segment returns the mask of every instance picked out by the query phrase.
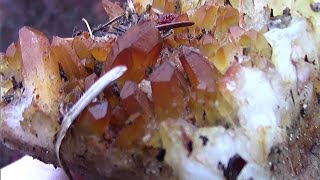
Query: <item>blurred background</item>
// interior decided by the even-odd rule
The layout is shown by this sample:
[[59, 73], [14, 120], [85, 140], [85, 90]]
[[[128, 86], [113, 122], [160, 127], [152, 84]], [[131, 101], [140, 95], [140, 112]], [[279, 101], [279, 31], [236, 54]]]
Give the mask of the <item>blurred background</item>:
[[[107, 22], [108, 18], [103, 8], [100, 0], [25, 0], [0, 0], [0, 52], [5, 52], [8, 46], [13, 42], [18, 40], [18, 32], [21, 27], [26, 26], [31, 26], [43, 32], [48, 36], [50, 40], [53, 35], [56, 35], [62, 37], [71, 37], [74, 31], [83, 30], [87, 29], [82, 21], [82, 17], [86, 18], [92, 27], [94, 27]], [[11, 150], [8, 149], [0, 143], [0, 168], [17, 159], [23, 156], [20, 152]]]
[[23, 26], [31, 26], [43, 32], [51, 39], [52, 34], [63, 37], [71, 37], [74, 29], [78, 30], [81, 29], [86, 30], [84, 23], [82, 21], [82, 17], [87, 19], [92, 27], [105, 23], [108, 19], [100, 1], [102, 0], [57, 0], [0, 0], [0, 52], [4, 52], [11, 42], [18, 40], [18, 31]]

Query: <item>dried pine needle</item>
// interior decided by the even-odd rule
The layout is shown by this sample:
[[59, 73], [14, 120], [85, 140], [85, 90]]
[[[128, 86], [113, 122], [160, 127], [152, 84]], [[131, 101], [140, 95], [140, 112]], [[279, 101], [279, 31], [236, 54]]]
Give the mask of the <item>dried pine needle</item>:
[[90, 35], [91, 39], [95, 40], [94, 39], [94, 36], [92, 32], [91, 28], [88, 22], [85, 18], [82, 18], [82, 21], [85, 23]]

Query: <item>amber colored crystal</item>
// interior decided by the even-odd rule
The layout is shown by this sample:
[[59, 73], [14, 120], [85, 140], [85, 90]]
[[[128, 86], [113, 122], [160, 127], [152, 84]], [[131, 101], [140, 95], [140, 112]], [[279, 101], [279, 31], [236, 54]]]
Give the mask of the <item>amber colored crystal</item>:
[[133, 1], [135, 11], [139, 14], [141, 14], [145, 12], [146, 8], [147, 5], [142, 2], [143, 3], [139, 2], [135, 2], [135, 0], [132, 0], [132, 3]]
[[90, 51], [93, 56], [96, 60], [100, 62], [104, 62], [106, 61], [109, 54], [111, 50], [113, 42], [106, 41], [108, 42], [96, 42], [91, 46]]
[[232, 7], [228, 6], [224, 6], [219, 3], [206, 3], [206, 4], [202, 6], [190, 14], [190, 20], [194, 22], [195, 24], [194, 26], [190, 28], [190, 33], [194, 36], [199, 36], [202, 30], [210, 31], [214, 36], [214, 37], [220, 41], [224, 41], [226, 35], [230, 27], [234, 26], [238, 26], [239, 22], [239, 14], [238, 10]]
[[79, 79], [81, 80], [77, 79], [71, 79], [73, 80], [69, 80], [64, 83], [62, 89], [65, 94], [67, 94], [71, 93], [74, 88], [79, 87], [83, 92], [84, 88], [84, 85], [83, 80]]
[[178, 0], [179, 5], [181, 10], [181, 13], [185, 13], [189, 11], [191, 9], [192, 9], [197, 5], [199, 1], [189, 0]]
[[5, 54], [1, 53], [0, 54], [0, 73], [7, 79], [14, 77], [17, 82], [21, 82], [22, 81], [21, 56], [19, 45], [16, 45], [16, 43], [12, 43], [7, 49]]
[[76, 36], [72, 42], [72, 46], [76, 53], [80, 59], [89, 59], [93, 58], [91, 54], [90, 49], [93, 43], [93, 40], [92, 40], [87, 32], [83, 32], [80, 36]]
[[166, 1], [167, 0], [156, 0], [158, 1], [153, 1], [152, 3], [152, 7], [156, 9], [161, 12], [164, 12], [164, 8]]
[[13, 85], [11, 80], [8, 80], [4, 81], [1, 85], [1, 96], [5, 94], [12, 88], [13, 88]]
[[98, 78], [95, 73], [92, 73], [92, 74], [86, 77], [84, 81], [84, 86], [86, 92], [94, 83]]
[[171, 48], [175, 48], [179, 47], [180, 44], [176, 42], [175, 37], [174, 39], [174, 34], [172, 34], [170, 35], [164, 39], [164, 43], [167, 47]]
[[119, 89], [117, 84], [113, 84], [109, 86], [104, 89], [103, 92], [104, 96], [107, 100], [112, 108], [116, 107], [119, 103], [120, 99], [119, 94], [120, 94]]
[[15, 75], [14, 70], [10, 67], [7, 59], [9, 59], [4, 55], [6, 54], [0, 53], [0, 72], [4, 77], [4, 78], [8, 79], [14, 76]]
[[122, 106], [118, 105], [114, 107], [112, 111], [112, 117], [110, 122], [110, 126], [114, 129], [121, 129], [125, 124], [125, 123], [127, 120], [129, 116], [126, 112], [124, 108]]
[[174, 13], [178, 10], [176, 10], [176, 6], [177, 0], [156, 0], [152, 2], [152, 7], [156, 9], [156, 10], [161, 12], [162, 13]]
[[[175, 28], [174, 31], [174, 40], [180, 45], [189, 43], [189, 27], [182, 27], [180, 28]], [[174, 23], [175, 22], [189, 21], [189, 18], [187, 14], [186, 13], [181, 15], [180, 15], [174, 19]]]
[[174, 35], [174, 39], [176, 42], [177, 43], [180, 45], [187, 44], [190, 42], [189, 39], [190, 41], [189, 37], [189, 33], [187, 32], [182, 32], [178, 33], [178, 32], [176, 33], [175, 31]]
[[18, 82], [22, 81], [21, 68], [22, 64], [21, 59], [21, 54], [19, 44], [13, 43], [7, 48], [6, 52], [6, 56], [8, 64], [10, 67], [15, 73], [15, 78]]
[[82, 133], [87, 134], [103, 135], [103, 134], [105, 130], [108, 125], [111, 118], [111, 109], [107, 101], [100, 101], [89, 104], [85, 109], [84, 109], [77, 120], [75, 124], [76, 126]]
[[51, 48], [50, 58], [59, 62], [59, 63], [62, 67], [68, 79], [70, 80], [74, 78], [78, 78], [79, 79], [87, 77], [87, 73], [84, 66], [81, 62], [79, 58], [71, 46], [70, 43], [68, 43], [66, 39], [58, 37], [53, 37]]
[[202, 6], [206, 8], [206, 14], [204, 19], [203, 20], [202, 25], [201, 27], [208, 31], [213, 29], [212, 28], [216, 25], [216, 18], [218, 14], [218, 8], [215, 6], [208, 6], [208, 8], [206, 5]]
[[236, 76], [241, 68], [240, 64], [238, 62], [234, 62], [227, 70], [222, 78], [217, 82], [219, 90], [219, 94], [217, 100], [217, 109], [222, 117], [227, 121], [234, 121], [233, 117], [236, 115], [232, 113], [237, 112], [233, 110], [235, 105], [232, 99], [231, 91], [230, 86], [230, 82], [232, 82], [235, 80]]
[[[191, 21], [190, 20], [189, 15], [187, 13], [181, 14], [176, 17], [173, 21], [174, 22]], [[180, 28], [177, 28], [174, 30], [178, 29]]]
[[123, 65], [127, 66], [128, 70], [118, 81], [123, 85], [126, 80], [130, 80], [137, 83], [144, 79], [146, 70], [151, 67], [155, 64], [160, 52], [162, 48], [162, 39], [160, 34], [157, 28], [153, 24], [150, 20], [146, 20], [135, 26], [131, 28], [114, 43], [105, 66], [104, 69], [105, 72], [118, 65]]
[[[229, 34], [230, 38], [232, 41], [233, 42], [239, 42], [242, 37], [242, 36], [245, 32], [245, 30], [238, 26], [233, 26], [229, 28]], [[251, 43], [247, 41], [245, 40], [249, 39], [252, 39], [249, 37], [247, 39], [246, 37], [244, 42], [246, 44]], [[256, 34], [252, 33], [253, 36]], [[250, 36], [252, 35], [248, 35]]]
[[217, 50], [220, 46], [218, 41], [210, 34], [204, 34], [200, 40], [199, 44], [199, 49], [204, 56], [210, 59], [210, 58], [214, 57], [215, 54]]
[[77, 102], [81, 97], [83, 93], [83, 91], [80, 86], [76, 85], [77, 84], [73, 84], [75, 85], [73, 89], [71, 89], [70, 93], [68, 93], [64, 99], [65, 104], [66, 103], [73, 104]]
[[176, 1], [178, 0], [166, 0], [164, 7], [164, 13], [175, 13], [176, 11]]
[[107, 14], [109, 18], [113, 19], [114, 18], [118, 16], [119, 16], [124, 13], [124, 11], [118, 4], [111, 2], [113, 1], [107, 0], [102, 0], [102, 3], [103, 7]]
[[272, 50], [270, 46], [266, 40], [262, 33], [254, 31], [255, 30], [251, 30], [243, 33], [243, 34], [240, 38], [239, 42], [241, 46], [242, 46], [248, 50], [247, 55], [252, 56], [253, 56], [253, 53], [256, 53], [267, 58], [269, 58], [271, 59], [270, 55], [272, 54], [271, 52]]
[[240, 64], [238, 62], [234, 62], [227, 70], [224, 75], [223, 78], [218, 81], [218, 86], [221, 93], [229, 103], [232, 103], [232, 98], [230, 93], [230, 89], [228, 87], [228, 83], [234, 81], [236, 77], [236, 76], [241, 68]]
[[186, 106], [184, 97], [185, 93], [183, 87], [183, 80], [182, 76], [176, 66], [169, 62], [170, 61], [166, 61], [158, 67], [151, 75], [150, 73], [149, 79], [151, 83], [152, 91], [152, 99], [154, 106], [157, 119], [162, 120], [169, 118], [178, 118], [184, 111]]
[[230, 42], [225, 45], [219, 48], [216, 52], [215, 56], [209, 58], [210, 62], [212, 62], [219, 71], [220, 73], [224, 74], [226, 71], [235, 60], [235, 56], [243, 54], [242, 53], [242, 47], [234, 43]]
[[213, 93], [216, 91], [216, 85], [215, 81], [219, 75], [216, 69], [212, 67], [208, 60], [200, 54], [200, 52], [196, 49], [191, 47], [183, 46], [181, 49], [181, 53], [182, 55], [180, 59], [183, 67], [191, 83], [191, 88], [195, 90], [208, 92]]
[[187, 75], [191, 85], [192, 93], [191, 98], [189, 104], [197, 120], [200, 121], [203, 117], [203, 112], [206, 112], [206, 109], [210, 110], [210, 112], [214, 111], [215, 107], [214, 108], [214, 103], [217, 97], [218, 91], [216, 84], [216, 80], [220, 77], [220, 75], [217, 70], [213, 67], [211, 65], [207, 59], [201, 55], [199, 51], [191, 47], [183, 46], [181, 49], [181, 57], [180, 59], [183, 67]]
[[142, 143], [142, 139], [145, 133], [145, 119], [141, 116], [140, 116], [133, 120], [133, 122], [125, 127], [120, 131], [116, 140], [116, 145], [123, 148], [131, 147], [133, 145], [138, 145]]
[[58, 62], [48, 57], [50, 47], [49, 41], [44, 34], [35, 29], [28, 27], [24, 27], [19, 30], [19, 39], [21, 50], [22, 64], [23, 70], [22, 70], [24, 81], [24, 86], [26, 90], [27, 94], [30, 93], [35, 96], [36, 102], [44, 112], [56, 112], [57, 105], [56, 104], [60, 94], [56, 94], [59, 92], [61, 84]]
[[87, 59], [82, 59], [81, 62], [83, 64], [87, 71], [88, 72], [92, 73], [94, 70], [95, 63], [93, 59], [89, 59], [85, 58]]
[[151, 107], [151, 104], [148, 99], [146, 94], [140, 90], [137, 84], [131, 81], [126, 81], [126, 82], [123, 87], [120, 94], [121, 101], [127, 113], [127, 114], [131, 115], [137, 113], [138, 113], [142, 115], [147, 119], [153, 117], [153, 111]]
[[202, 7], [201, 7], [191, 14], [189, 18], [191, 21], [195, 23], [195, 25], [194, 26], [190, 28], [190, 33], [194, 36], [198, 36], [200, 33], [202, 28], [202, 24], [204, 19], [206, 15], [206, 9], [203, 5]]
[[15, 53], [16, 55], [17, 50], [16, 43], [11, 43], [6, 50], [6, 53], [5, 53], [7, 57], [14, 57]]
[[218, 40], [222, 41], [228, 31], [230, 27], [239, 25], [239, 14], [238, 10], [229, 6], [224, 6], [226, 7], [220, 7], [218, 11], [219, 16], [218, 17], [216, 21], [216, 27], [214, 35]]
[[203, 28], [207, 30], [211, 30], [215, 25], [217, 17], [218, 12], [218, 8], [217, 6], [213, 6], [209, 4], [202, 6], [195, 11], [191, 17], [191, 19], [194, 23], [195, 21], [195, 26], [197, 26]]

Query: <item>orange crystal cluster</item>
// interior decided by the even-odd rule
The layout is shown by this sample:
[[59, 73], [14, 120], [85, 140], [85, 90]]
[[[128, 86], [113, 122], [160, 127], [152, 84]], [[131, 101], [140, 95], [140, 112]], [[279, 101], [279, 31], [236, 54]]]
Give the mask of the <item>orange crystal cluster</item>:
[[[62, 98], [56, 98], [59, 103], [66, 107], [62, 114], [69, 109], [94, 82], [98, 79], [100, 75], [119, 65], [125, 65], [128, 69], [126, 73], [111, 86], [106, 88], [80, 115], [74, 125], [81, 134], [101, 136], [121, 147], [127, 147], [141, 143], [146, 133], [151, 133], [156, 130], [160, 122], [169, 119], [185, 118], [200, 126], [216, 124], [220, 120], [230, 116], [231, 102], [227, 101], [219, 88], [224, 75], [231, 65], [238, 61], [238, 57], [248, 54], [252, 57], [257, 57], [257, 61], [266, 55], [270, 48], [261, 34], [254, 31], [245, 31], [238, 26], [239, 18], [238, 11], [232, 7], [219, 4], [207, 3], [191, 13], [185, 13], [175, 5], [175, 1], [164, 0], [162, 1], [153, 1], [153, 9], [144, 15], [145, 20], [142, 20], [134, 26], [129, 28], [122, 36], [97, 40], [92, 39], [87, 32], [73, 38], [54, 37], [51, 44], [43, 34], [34, 29], [25, 27], [20, 30], [18, 43], [10, 45], [6, 53], [0, 56], [1, 73], [5, 78], [1, 82], [1, 88], [6, 93], [13, 88], [12, 78], [26, 86], [46, 89], [40, 95], [40, 99], [44, 96], [59, 96], [51, 93], [50, 84], [54, 83], [54, 87], [59, 87]], [[167, 33], [158, 31], [156, 26], [158, 22], [156, 14], [157, 11], [177, 14], [161, 14], [165, 19], [173, 22], [186, 21], [190, 20], [196, 23], [191, 27], [181, 27], [173, 30], [172, 34], [164, 38], [160, 35]], [[104, 1], [104, 6], [112, 16], [117, 16], [117, 12], [112, 11], [112, 7], [120, 8], [109, 1]], [[60, 77], [54, 80], [53, 76]], [[141, 8], [138, 3], [134, 5]]]

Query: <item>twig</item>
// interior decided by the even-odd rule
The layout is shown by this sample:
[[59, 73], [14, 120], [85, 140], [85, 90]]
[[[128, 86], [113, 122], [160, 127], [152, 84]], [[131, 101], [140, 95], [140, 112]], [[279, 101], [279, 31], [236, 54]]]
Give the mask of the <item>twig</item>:
[[114, 29], [118, 31], [123, 33], [127, 31], [126, 30], [120, 27], [111, 27]]
[[159, 25], [154, 26], [157, 28], [158, 28], [159, 31], [168, 30], [176, 28], [185, 27], [194, 25], [194, 22], [190, 21], [182, 21], [180, 22], [175, 22]]
[[93, 28], [92, 33], [94, 33], [103, 29], [113, 23], [121, 18], [124, 14], [120, 15], [114, 18], [108, 22], [97, 28]]
[[110, 84], [113, 81], [122, 76], [127, 69], [125, 66], [118, 66], [112, 69], [101, 77], [87, 90], [79, 100], [71, 109], [65, 116], [63, 120], [59, 130], [58, 131], [56, 137], [57, 138], [55, 144], [56, 154], [60, 167], [63, 169], [70, 179], [72, 179], [72, 176], [65, 162], [60, 150], [61, 149], [61, 145], [70, 127], [78, 116], [89, 103], [97, 96], [102, 92], [104, 88]]

